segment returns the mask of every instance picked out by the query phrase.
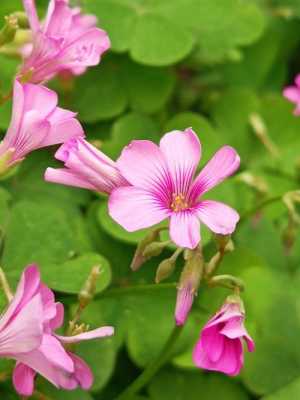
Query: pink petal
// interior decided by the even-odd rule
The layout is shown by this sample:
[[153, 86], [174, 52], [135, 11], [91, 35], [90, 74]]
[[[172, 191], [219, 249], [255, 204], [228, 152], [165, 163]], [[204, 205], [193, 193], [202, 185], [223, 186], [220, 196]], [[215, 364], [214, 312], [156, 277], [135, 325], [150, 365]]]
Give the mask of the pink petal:
[[299, 103], [300, 101], [300, 89], [296, 87], [292, 86], [288, 86], [290, 87], [286, 87], [283, 91], [283, 96], [289, 100], [290, 101], [294, 103]]
[[182, 288], [178, 288], [177, 291], [177, 296], [175, 314], [175, 319], [177, 326], [184, 325], [191, 309], [193, 304], [194, 299], [194, 295], [195, 293], [188, 287], [184, 287]]
[[225, 339], [224, 338], [219, 332], [219, 328], [216, 326], [214, 326], [210, 328], [204, 327], [204, 328], [201, 335], [201, 338], [204, 349], [205, 348], [209, 358], [212, 362], [217, 362], [220, 358], [223, 352]]
[[224, 350], [221, 357], [218, 361], [215, 366], [215, 370], [222, 372], [228, 375], [233, 376], [237, 375], [242, 367], [243, 363], [243, 351], [241, 342], [239, 339], [231, 340], [227, 339], [224, 344]]
[[148, 191], [135, 187], [121, 187], [114, 190], [109, 197], [109, 204], [108, 202], [110, 216], [125, 229], [130, 232], [145, 228], [147, 228], [157, 224], [169, 216], [169, 211], [157, 196]]
[[63, 304], [58, 302], [57, 304], [56, 302], [56, 314], [54, 318], [50, 320], [50, 328], [53, 330], [55, 330], [59, 328], [63, 325], [64, 317], [64, 308]]
[[239, 214], [235, 210], [228, 206], [220, 202], [208, 200], [200, 202], [197, 206], [197, 214], [201, 222], [208, 226], [209, 229], [215, 233], [224, 235], [231, 234], [235, 230], [237, 222], [239, 221]]
[[87, 189], [95, 191], [97, 190], [97, 187], [93, 185], [86, 180], [79, 176], [75, 173], [69, 170], [64, 168], [58, 169], [51, 168], [47, 168], [45, 173], [44, 178], [46, 181], [65, 185]]
[[295, 83], [297, 87], [300, 87], [300, 74], [298, 74], [295, 79]]
[[34, 370], [22, 363], [17, 363], [15, 368], [14, 369], [13, 374], [13, 378], [12, 376], [14, 386], [17, 392], [20, 396], [23, 396], [28, 397], [32, 395], [34, 390], [34, 379], [36, 374]]
[[41, 143], [39, 147], [45, 147], [47, 146], [59, 144], [64, 142], [75, 136], [84, 136], [84, 132], [82, 127], [80, 123], [77, 119], [73, 118], [56, 123], [52, 123], [50, 117], [49, 121], [51, 125], [48, 134]]
[[191, 199], [196, 201], [198, 197], [211, 189], [220, 183], [225, 179], [230, 176], [239, 168], [240, 162], [240, 158], [237, 153], [231, 146], [225, 146], [218, 150], [215, 154], [211, 159], [201, 171], [195, 181], [192, 187], [191, 192]]
[[75, 369], [74, 375], [73, 375], [76, 380], [81, 388], [85, 390], [89, 390], [91, 387], [93, 383], [93, 375], [91, 370], [87, 364], [79, 357], [72, 353], [68, 353], [72, 359], [74, 363]]
[[24, 92], [23, 87], [19, 82], [17, 79], [15, 79], [13, 93], [13, 102], [12, 117], [9, 128], [8, 129], [5, 137], [5, 141], [8, 143], [12, 143], [14, 141], [14, 137], [18, 134], [22, 120], [24, 107]]
[[[33, 370], [41, 375], [50, 382], [57, 387], [60, 387], [61, 375], [66, 376], [68, 375], [65, 370], [61, 370], [54, 364], [38, 349], [32, 351], [28, 353], [19, 354], [17, 360], [22, 363], [33, 369]], [[68, 359], [71, 358], [67, 355]]]
[[160, 148], [167, 162], [168, 167], [174, 183], [175, 194], [184, 194], [188, 192], [196, 169], [200, 160], [201, 154], [201, 145], [198, 137], [191, 128], [182, 131], [173, 131], [164, 135], [160, 142]]
[[29, 21], [30, 27], [31, 28], [33, 32], [37, 31], [40, 29], [40, 25], [36, 9], [34, 0], [23, 0], [24, 7]]
[[10, 356], [14, 357], [19, 355], [21, 353], [30, 352], [39, 346], [42, 340], [43, 328], [42, 321], [43, 323], [43, 312], [41, 299], [40, 295], [36, 295], [32, 299], [22, 306], [22, 308], [9, 322], [0, 332], [0, 355], [5, 356]]
[[66, 351], [57, 338], [49, 334], [44, 334], [42, 343], [39, 349], [40, 352], [47, 358], [49, 362], [57, 367], [62, 369], [71, 374], [74, 370], [74, 366], [72, 361]]
[[186, 211], [174, 212], [171, 214], [170, 223], [170, 236], [172, 240], [177, 246], [187, 248], [194, 249], [198, 244], [200, 240], [200, 223], [196, 213], [187, 209]]
[[55, 1], [54, 4], [49, 7], [45, 25], [44, 26], [44, 32], [51, 37], [58, 38], [62, 37], [67, 36], [72, 22], [72, 11], [64, 1]]
[[108, 37], [106, 32], [98, 28], [92, 28], [84, 33], [78, 38], [73, 41], [63, 50], [61, 55], [62, 67], [67, 68], [73, 67], [88, 66], [93, 66], [99, 64], [101, 59], [101, 55], [110, 48], [110, 41]]
[[0, 332], [10, 320], [15, 317], [20, 310], [37, 294], [40, 284], [40, 275], [38, 267], [33, 264], [27, 267], [23, 272], [14, 297], [8, 308], [0, 320]]
[[24, 113], [33, 110], [38, 111], [40, 120], [41, 119], [45, 118], [54, 111], [56, 107], [58, 102], [58, 98], [57, 93], [49, 89], [44, 86], [31, 84], [23, 84], [24, 98]]
[[91, 340], [94, 339], [108, 337], [114, 335], [114, 328], [110, 326], [105, 326], [107, 327], [103, 327], [73, 336], [62, 336], [56, 335], [56, 336], [63, 344], [77, 343], [81, 341]]
[[173, 191], [173, 184], [166, 161], [161, 151], [157, 145], [150, 141], [144, 140], [138, 140], [136, 141], [132, 141], [128, 146], [124, 148], [117, 162], [117, 166], [122, 174], [126, 179], [131, 184], [140, 188], [145, 189], [157, 194], [166, 204], [168, 208]]

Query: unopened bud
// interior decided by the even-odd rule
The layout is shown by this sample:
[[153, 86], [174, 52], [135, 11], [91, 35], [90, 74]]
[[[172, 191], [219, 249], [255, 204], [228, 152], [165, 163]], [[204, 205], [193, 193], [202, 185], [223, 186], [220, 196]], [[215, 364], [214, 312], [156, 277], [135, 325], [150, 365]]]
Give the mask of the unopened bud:
[[213, 277], [208, 281], [209, 286], [219, 286], [234, 290], [236, 289], [239, 291], [243, 291], [244, 289], [244, 284], [242, 280], [241, 279], [231, 275], [217, 275]]
[[169, 258], [164, 260], [160, 263], [156, 272], [156, 276], [155, 281], [157, 283], [159, 283], [164, 280], [168, 278], [173, 273], [175, 266], [176, 260], [171, 259], [173, 258]]
[[18, 27], [22, 29], [28, 29], [30, 27], [29, 24], [29, 22], [26, 13], [21, 11], [19, 11], [14, 13], [11, 15], [17, 18]]
[[196, 250], [191, 250], [185, 254], [187, 260], [180, 277], [179, 286], [178, 285], [177, 296], [175, 314], [176, 325], [182, 325], [185, 323], [192, 306], [194, 299], [194, 297], [197, 293], [200, 283], [201, 278], [203, 274], [204, 261], [201, 249], [197, 248]]
[[159, 256], [167, 245], [171, 242], [170, 241], [166, 241], [164, 242], [153, 242], [146, 246], [143, 252], [143, 256], [148, 259], [154, 257]]
[[160, 230], [159, 229], [155, 229], [155, 230], [150, 231], [148, 235], [143, 239], [142, 239], [138, 245], [131, 263], [131, 269], [134, 271], [138, 270], [141, 266], [143, 264], [149, 259], [143, 254], [146, 247], [151, 243], [159, 239], [160, 235], [159, 234]]
[[100, 274], [100, 267], [98, 266], [94, 266], [91, 271], [89, 276], [80, 292], [78, 297], [79, 301], [80, 308], [82, 309], [86, 307], [94, 297], [96, 290], [96, 286], [97, 280]]
[[5, 18], [5, 23], [1, 31], [0, 32], [0, 46], [2, 46], [11, 42], [14, 40], [18, 27], [19, 29], [18, 23], [18, 19], [15, 15], [11, 14], [13, 15], [7, 16]]

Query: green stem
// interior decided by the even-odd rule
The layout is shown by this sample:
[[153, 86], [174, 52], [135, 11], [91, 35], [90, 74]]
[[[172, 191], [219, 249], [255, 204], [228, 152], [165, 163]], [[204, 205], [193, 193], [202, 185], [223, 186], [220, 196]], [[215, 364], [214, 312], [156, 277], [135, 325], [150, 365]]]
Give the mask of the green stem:
[[125, 287], [117, 288], [110, 289], [99, 294], [95, 296], [98, 299], [114, 297], [116, 297], [124, 295], [139, 294], [143, 294], [146, 292], [155, 292], [164, 289], [176, 289], [177, 285], [177, 283], [167, 283], [163, 284], [158, 284], [138, 285]]
[[127, 397], [132, 396], [137, 393], [148, 384], [148, 383], [156, 374], [159, 370], [169, 359], [172, 353], [173, 348], [181, 332], [182, 332], [183, 326], [175, 326], [172, 331], [165, 345], [160, 353], [156, 359], [151, 363], [149, 365], [136, 380], [123, 391], [115, 400], [125, 400]]
[[271, 204], [272, 204], [278, 201], [282, 200], [283, 195], [278, 195], [280, 196], [275, 196], [265, 200], [260, 203], [254, 207], [246, 211], [241, 217], [240, 222], [244, 222], [247, 218], [255, 214], [259, 211]]

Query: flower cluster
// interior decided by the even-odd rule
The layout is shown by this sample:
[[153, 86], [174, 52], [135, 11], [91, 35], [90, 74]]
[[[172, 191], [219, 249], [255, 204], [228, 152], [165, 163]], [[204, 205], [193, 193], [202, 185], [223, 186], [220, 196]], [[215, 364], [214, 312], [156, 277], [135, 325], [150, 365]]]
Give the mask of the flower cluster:
[[[94, 16], [82, 14], [80, 8], [71, 8], [67, 0], [50, 0], [47, 15], [43, 21], [39, 21], [34, 0], [23, 0], [31, 31], [31, 42], [22, 47], [23, 62], [13, 86], [13, 105], [11, 123], [0, 146], [0, 176], [5, 177], [13, 173], [14, 169], [31, 151], [47, 146], [61, 144], [54, 157], [65, 165], [61, 169], [48, 168], [45, 173], [45, 181], [83, 188], [108, 195], [108, 211], [113, 220], [129, 232], [152, 227], [154, 230], [138, 249], [140, 263], [163, 249], [164, 243], [155, 241], [159, 236], [157, 224], [167, 219], [170, 239], [178, 248], [174, 255], [161, 266], [157, 281], [170, 275], [180, 252], [184, 252], [185, 265], [179, 283], [175, 315], [176, 325], [185, 324], [202, 279], [210, 280], [215, 269], [230, 244], [228, 240], [207, 268], [201, 248], [201, 224], [205, 225], [215, 234], [228, 238], [234, 231], [239, 220], [239, 213], [226, 204], [205, 198], [208, 192], [236, 172], [240, 164], [240, 158], [235, 149], [227, 145], [220, 148], [197, 174], [202, 150], [198, 135], [190, 128], [168, 132], [161, 139], [159, 145], [148, 140], [135, 140], [128, 144], [115, 161], [87, 141], [83, 129], [74, 112], [58, 107], [58, 97], [55, 92], [42, 85], [60, 73], [82, 74], [86, 68], [99, 64], [102, 54], [111, 46], [106, 32], [96, 27], [96, 20]], [[15, 295], [0, 320], [0, 356], [17, 360], [13, 376], [14, 387], [21, 396], [29, 396], [33, 393], [35, 375], [39, 374], [59, 388], [70, 390], [77, 388], [89, 389], [92, 384], [92, 374], [88, 365], [71, 351], [69, 345], [81, 341], [113, 335], [113, 327], [105, 327], [71, 336], [61, 336], [54, 332], [63, 325], [64, 309], [62, 304], [55, 302], [54, 293], [41, 281], [38, 268], [33, 265], [25, 269]], [[237, 375], [243, 364], [243, 339], [247, 342], [249, 352], [254, 350], [254, 343], [244, 327], [245, 312], [240, 297], [236, 295], [228, 298], [221, 309], [204, 327], [194, 350], [193, 358], [196, 366], [209, 370], [220, 371], [229, 375]], [[298, 105], [300, 101], [299, 89], [294, 87], [285, 89], [285, 96]], [[298, 107], [294, 113], [299, 114]]]
[[55, 330], [61, 327], [64, 320], [64, 308], [62, 304], [55, 301], [54, 294], [46, 285], [41, 282], [39, 271], [35, 264], [27, 267], [23, 273], [15, 295], [8, 308], [0, 320], [0, 357], [15, 359], [17, 363], [13, 374], [14, 385], [19, 395], [30, 396], [34, 391], [34, 378], [37, 373], [44, 377], [57, 387], [69, 390], [75, 389], [79, 386], [85, 389], [89, 389], [94, 381], [90, 368], [82, 359], [64, 348], [64, 345], [113, 335], [114, 331], [113, 327], [104, 327], [91, 331], [72, 336], [61, 336], [56, 334]]

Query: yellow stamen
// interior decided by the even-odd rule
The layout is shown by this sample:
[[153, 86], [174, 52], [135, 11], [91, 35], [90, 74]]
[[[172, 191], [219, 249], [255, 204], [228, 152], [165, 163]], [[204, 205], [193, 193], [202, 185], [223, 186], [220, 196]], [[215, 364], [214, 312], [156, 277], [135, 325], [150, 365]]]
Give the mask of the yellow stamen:
[[184, 195], [180, 193], [181, 194], [173, 194], [173, 199], [171, 205], [171, 207], [174, 212], [178, 212], [186, 209], [190, 207], [189, 206]]

